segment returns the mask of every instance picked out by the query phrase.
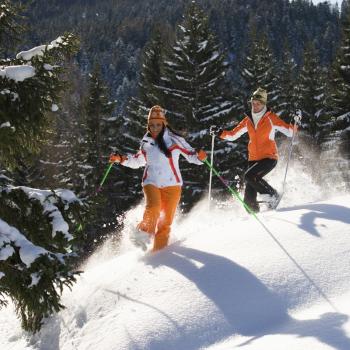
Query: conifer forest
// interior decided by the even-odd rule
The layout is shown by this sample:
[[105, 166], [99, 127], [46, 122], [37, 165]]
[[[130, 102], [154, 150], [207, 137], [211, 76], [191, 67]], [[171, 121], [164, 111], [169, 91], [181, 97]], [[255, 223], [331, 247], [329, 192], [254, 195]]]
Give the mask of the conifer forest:
[[[132, 0], [0, 0], [0, 235], [6, 231], [12, 239], [0, 239], [0, 306], [5, 305], [7, 296], [14, 302], [24, 329], [35, 332], [40, 329], [43, 318], [64, 308], [60, 301], [60, 292], [64, 286], [71, 286], [79, 273], [79, 264], [111, 234], [118, 242], [118, 232], [122, 229], [125, 212], [139, 202], [143, 195], [141, 185], [142, 171], [114, 165], [101, 187], [101, 181], [106, 171], [110, 154], [135, 153], [146, 130], [148, 109], [156, 104], [164, 107], [169, 124], [182, 134], [193, 147], [210, 152], [211, 143], [210, 126], [215, 125], [228, 130], [238, 124], [250, 106], [248, 102], [252, 92], [260, 86], [268, 91], [268, 106], [286, 122], [291, 122], [297, 110], [301, 110], [303, 115], [296, 155], [317, 184], [329, 184], [331, 177], [342, 178], [350, 190], [350, 0], [344, 0], [339, 7], [324, 1], [316, 5], [307, 0]], [[240, 189], [247, 161], [247, 137], [241, 142], [227, 142], [216, 140], [214, 157], [216, 166], [235, 189]], [[186, 214], [208, 191], [209, 172], [184, 162], [181, 169], [184, 181], [181, 209]], [[218, 199], [229, 197], [219, 180], [213, 178], [213, 196]]]

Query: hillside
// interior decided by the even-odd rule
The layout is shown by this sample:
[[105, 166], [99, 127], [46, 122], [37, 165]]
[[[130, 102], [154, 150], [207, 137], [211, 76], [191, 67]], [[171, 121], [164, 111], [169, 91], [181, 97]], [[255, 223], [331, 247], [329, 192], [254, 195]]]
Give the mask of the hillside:
[[[125, 105], [130, 96], [136, 95], [140, 69], [140, 60], [143, 48], [149, 39], [155, 25], [161, 26], [165, 41], [171, 40], [188, 4], [188, 0], [175, 1], [163, 0], [136, 0], [131, 6], [129, 1], [101, 0], [76, 0], [72, 1], [52, 0], [38, 0], [34, 2], [22, 1], [29, 6], [27, 12], [31, 30], [25, 41], [29, 47], [51, 40], [66, 31], [72, 31], [81, 38], [81, 50], [77, 58], [82, 73], [90, 72], [95, 62], [101, 63], [104, 76], [112, 90], [113, 96], [118, 100], [117, 111], [121, 113], [125, 112]], [[300, 63], [306, 41], [313, 41], [319, 53], [322, 64], [328, 66], [333, 59], [340, 39], [339, 9], [327, 3], [315, 5], [311, 1], [267, 0], [215, 0], [198, 0], [197, 2], [209, 16], [212, 28], [219, 38], [228, 54], [228, 60], [233, 72], [231, 79], [237, 80], [239, 62], [245, 57], [251, 24], [255, 23], [269, 38], [276, 58], [281, 62], [283, 51], [280, 47], [287, 41], [295, 59]]]
[[[131, 246], [126, 236], [120, 246], [116, 248], [109, 242], [91, 257], [84, 267], [85, 272], [73, 289], [64, 293], [63, 302], [68, 308], [48, 321], [39, 334], [30, 338], [22, 333], [11, 307], [0, 311], [0, 348], [8, 350], [39, 349], [43, 350], [98, 349], [149, 349], [153, 350], [174, 349], [202, 349], [219, 350], [236, 348], [249, 349], [280, 349], [283, 342], [285, 349], [350, 349], [350, 303], [350, 272], [348, 268], [350, 253], [350, 195], [344, 195], [326, 200], [312, 201], [320, 196], [321, 190], [309, 188], [309, 202], [299, 193], [289, 192], [279, 210], [259, 214], [259, 219], [264, 223], [265, 229], [253, 218], [248, 216], [234, 203], [225, 203], [225, 208], [212, 208], [209, 213], [205, 202], [192, 210], [188, 216], [178, 220], [174, 228], [173, 243], [162, 252], [145, 255]], [[126, 231], [140, 214], [143, 207], [139, 206], [128, 212]]]

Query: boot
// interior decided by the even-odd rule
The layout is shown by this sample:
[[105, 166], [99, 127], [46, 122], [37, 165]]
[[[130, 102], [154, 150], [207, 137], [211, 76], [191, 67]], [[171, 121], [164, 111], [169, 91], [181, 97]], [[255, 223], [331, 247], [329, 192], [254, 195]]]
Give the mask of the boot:
[[280, 196], [276, 190], [273, 194], [264, 194], [260, 195], [260, 198], [262, 202], [266, 202], [268, 208], [271, 209], [275, 209], [279, 202]]
[[275, 209], [277, 206], [280, 200], [280, 196], [278, 192], [276, 190], [275, 194], [272, 195], [270, 200], [268, 204], [268, 207], [271, 209]]
[[[245, 201], [247, 200], [244, 201], [254, 213], [258, 213], [260, 211], [260, 207], [258, 203], [255, 201]], [[250, 213], [248, 209], [247, 211], [247, 208], [245, 208], [248, 213]]]
[[140, 230], [137, 228], [135, 228], [130, 234], [130, 240], [135, 246], [139, 247], [143, 250], [145, 251], [147, 250], [147, 246], [151, 243], [151, 237], [152, 235], [144, 231]]

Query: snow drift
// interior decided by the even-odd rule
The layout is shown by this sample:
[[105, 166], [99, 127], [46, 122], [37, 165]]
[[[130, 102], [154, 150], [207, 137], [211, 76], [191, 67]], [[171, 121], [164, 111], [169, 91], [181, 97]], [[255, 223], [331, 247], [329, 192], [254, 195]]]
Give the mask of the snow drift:
[[[330, 200], [284, 207], [277, 211], [258, 214], [265, 228], [252, 217], [247, 216], [234, 202], [231, 208], [207, 210], [206, 204], [199, 206], [187, 216], [177, 221], [174, 228], [173, 243], [161, 252], [145, 255], [131, 246], [126, 237], [117, 251], [108, 251], [108, 243], [92, 257], [85, 267], [85, 273], [71, 291], [66, 291], [62, 301], [68, 308], [46, 323], [41, 332], [33, 337], [23, 334], [11, 308], [3, 309], [0, 314], [0, 349], [40, 349], [44, 350], [71, 349], [189, 349], [230, 349], [236, 347], [254, 349], [279, 349], [282, 342], [287, 349], [303, 349], [308, 346], [314, 349], [350, 349], [349, 301], [350, 289], [350, 196], [346, 195]], [[132, 223], [142, 210], [141, 205], [128, 213], [128, 220]]]

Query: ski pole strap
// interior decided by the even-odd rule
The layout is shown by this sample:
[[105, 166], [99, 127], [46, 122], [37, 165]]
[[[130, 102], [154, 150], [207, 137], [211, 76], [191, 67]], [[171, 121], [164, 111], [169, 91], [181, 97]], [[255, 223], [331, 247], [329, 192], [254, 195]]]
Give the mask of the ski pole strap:
[[229, 186], [227, 182], [213, 166], [209, 163], [207, 159], [205, 159], [204, 162], [212, 171], [220, 180], [229, 191], [244, 207], [248, 212], [256, 218], [256, 215], [254, 211], [250, 208], [248, 204], [246, 204], [237, 191], [236, 191], [230, 186]]
[[100, 183], [99, 188], [98, 186], [97, 192], [101, 191], [103, 185], [110, 171], [113, 166], [113, 162], [112, 164], [111, 162], [106, 170], [101, 182]]

